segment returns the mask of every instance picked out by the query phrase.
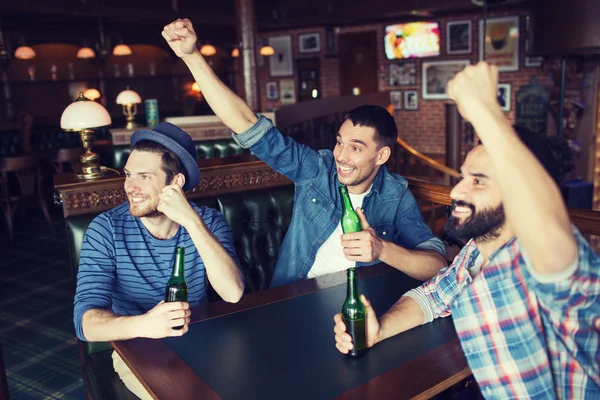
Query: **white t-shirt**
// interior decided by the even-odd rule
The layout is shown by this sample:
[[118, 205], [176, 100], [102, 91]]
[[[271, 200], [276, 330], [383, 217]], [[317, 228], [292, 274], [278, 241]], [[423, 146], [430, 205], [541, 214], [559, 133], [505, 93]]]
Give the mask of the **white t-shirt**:
[[[343, 252], [343, 248], [341, 244], [341, 236], [343, 232], [340, 221], [335, 230], [322, 245], [319, 249], [316, 254], [315, 260], [310, 270], [307, 275], [307, 278], [312, 278], [340, 271], [343, 271], [355, 266], [356, 262], [347, 260]], [[365, 193], [359, 194], [355, 194], [349, 193], [349, 195], [353, 208], [362, 207], [364, 198], [370, 193], [372, 185]]]

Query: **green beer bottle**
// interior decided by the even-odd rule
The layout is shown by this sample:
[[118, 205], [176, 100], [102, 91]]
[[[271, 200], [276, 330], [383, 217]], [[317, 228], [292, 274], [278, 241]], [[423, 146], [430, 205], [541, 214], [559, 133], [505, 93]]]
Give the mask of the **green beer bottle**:
[[352, 206], [351, 201], [349, 197], [347, 187], [342, 184], [339, 189], [342, 199], [342, 213], [341, 224], [343, 233], [349, 233], [362, 231], [361, 223], [359, 218]]
[[354, 267], [347, 270], [347, 297], [342, 308], [342, 314], [343, 320], [346, 326], [346, 330], [352, 338], [353, 347], [346, 355], [353, 358], [361, 357], [367, 351], [366, 338], [366, 310], [364, 305], [360, 299], [360, 294], [357, 274]]
[[[177, 247], [176, 249], [173, 270], [166, 287], [165, 302], [173, 302], [177, 301], [186, 302], [188, 301], [188, 288], [184, 273], [185, 257], [185, 247]], [[184, 328], [182, 326], [172, 328], [178, 330]]]

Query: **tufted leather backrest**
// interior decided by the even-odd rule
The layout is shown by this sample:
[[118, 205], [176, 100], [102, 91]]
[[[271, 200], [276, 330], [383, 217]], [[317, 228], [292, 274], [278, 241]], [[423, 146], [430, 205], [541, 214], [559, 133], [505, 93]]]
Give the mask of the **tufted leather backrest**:
[[[244, 149], [235, 143], [232, 138], [228, 140], [196, 141], [195, 144], [197, 155], [197, 159], [205, 159], [218, 158], [249, 153], [249, 150]], [[129, 156], [130, 152], [129, 145], [114, 145], [112, 151], [113, 149], [112, 165], [108, 166], [119, 169], [124, 167]]]
[[252, 292], [269, 288], [281, 244], [289, 226], [291, 219], [293, 207], [294, 187], [291, 185], [283, 187], [265, 190], [258, 190], [218, 196], [218, 208], [223, 214], [231, 227], [233, 232], [234, 243], [239, 261], [244, 271], [246, 280], [246, 292]]

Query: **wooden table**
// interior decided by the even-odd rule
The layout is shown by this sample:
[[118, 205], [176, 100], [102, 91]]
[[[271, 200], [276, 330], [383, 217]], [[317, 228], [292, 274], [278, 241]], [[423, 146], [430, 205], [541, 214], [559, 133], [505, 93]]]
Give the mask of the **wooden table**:
[[[312, 398], [373, 399], [429, 398], [468, 377], [470, 372], [450, 319], [435, 321], [389, 339], [372, 348], [363, 358], [355, 360], [344, 357], [335, 349], [333, 335], [333, 315], [345, 298], [346, 276], [343, 272], [246, 295], [236, 304], [219, 302], [193, 308], [191, 329], [184, 337], [161, 340], [141, 339], [113, 342], [113, 346], [152, 395], [158, 399]], [[378, 314], [386, 309], [409, 288], [418, 283], [384, 264], [358, 270], [362, 290], [371, 300]], [[290, 325], [302, 320], [298, 326]]]

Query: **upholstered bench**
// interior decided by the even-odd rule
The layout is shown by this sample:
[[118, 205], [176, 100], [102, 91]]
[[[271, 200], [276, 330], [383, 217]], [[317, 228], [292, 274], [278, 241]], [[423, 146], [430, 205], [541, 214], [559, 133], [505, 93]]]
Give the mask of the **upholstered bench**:
[[[243, 148], [233, 141], [233, 139], [227, 139], [223, 140], [196, 141], [195, 144], [197, 152], [197, 159], [204, 159], [219, 158], [250, 153], [249, 150]], [[106, 153], [110, 150], [112, 150], [112, 157], [105, 158], [103, 155], [102, 159], [109, 167], [119, 169], [123, 168], [125, 165], [130, 153], [129, 145], [114, 145], [111, 149], [107, 149], [102, 153]]]
[[[272, 277], [280, 246], [290, 223], [293, 207], [294, 188], [292, 184], [270, 188], [216, 196], [194, 200], [197, 204], [215, 208], [222, 212], [232, 229], [237, 255], [246, 278], [245, 292], [252, 292], [268, 288]], [[78, 341], [82, 373], [87, 389], [95, 399], [134, 399], [137, 398], [126, 389], [112, 368], [111, 346], [104, 342], [88, 342]], [[83, 214], [66, 218], [67, 231], [72, 271], [75, 277], [78, 269], [80, 252], [84, 234], [89, 224], [97, 214]], [[209, 285], [209, 301], [215, 301], [220, 298]]]

